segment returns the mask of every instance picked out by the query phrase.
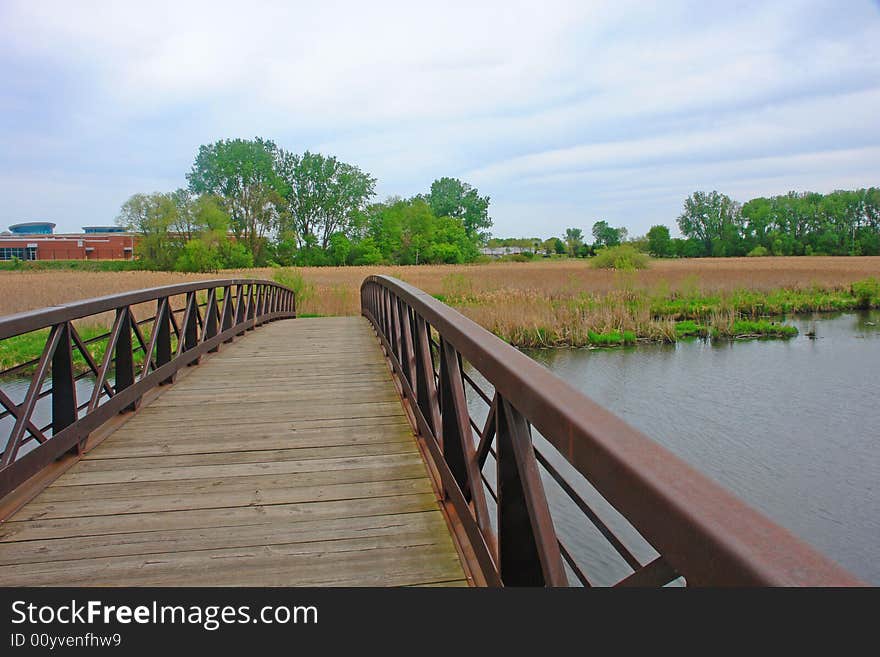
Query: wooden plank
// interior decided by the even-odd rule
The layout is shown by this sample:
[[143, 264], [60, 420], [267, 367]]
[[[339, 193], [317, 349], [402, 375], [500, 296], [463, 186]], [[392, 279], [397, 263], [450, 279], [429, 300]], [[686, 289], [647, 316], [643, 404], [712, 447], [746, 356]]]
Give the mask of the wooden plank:
[[220, 355], [193, 369], [0, 526], [0, 585], [394, 585], [468, 585], [460, 562], [400, 401], [370, 327], [361, 317], [273, 322], [224, 347]]
[[461, 579], [461, 565], [448, 537], [440, 546], [421, 537], [395, 536], [251, 548], [237, 548], [128, 557], [115, 557], [73, 562], [68, 561], [0, 567], [0, 582], [7, 586], [180, 586], [184, 584], [194, 586], [401, 586], [424, 582]]
[[399, 401], [375, 402], [362, 403], [349, 401], [342, 403], [337, 400], [321, 404], [310, 403], [299, 406], [289, 406], [272, 403], [256, 403], [239, 406], [222, 405], [214, 407], [194, 406], [184, 414], [176, 412], [168, 412], [164, 409], [155, 409], [148, 407], [142, 411], [142, 419], [149, 422], [155, 428], [180, 428], [182, 421], [202, 424], [208, 422], [225, 424], [230, 421], [238, 425], [250, 425], [255, 417], [259, 417], [262, 422], [281, 422], [297, 420], [316, 420], [389, 416], [403, 416], [404, 412]]
[[[431, 488], [421, 472], [411, 465], [409, 470], [400, 469], [393, 474], [399, 479], [390, 479], [391, 474], [383, 470], [362, 469], [347, 471], [344, 483], [282, 487], [278, 481], [273, 487], [257, 488], [249, 481], [242, 485], [243, 490], [238, 490], [238, 481], [227, 484], [221, 480], [202, 480], [211, 489], [197, 492], [189, 490], [194, 482], [177, 482], [172, 493], [162, 492], [171, 486], [144, 485], [143, 490], [132, 487], [125, 489], [125, 498], [121, 495], [111, 499], [94, 498], [94, 487], [65, 487], [82, 495], [84, 499], [75, 499], [73, 492], [62, 500], [42, 502], [39, 496], [13, 517], [22, 520], [135, 513], [189, 509], [224, 508], [253, 505], [257, 506], [334, 499], [350, 499], [426, 491]], [[314, 478], [342, 480], [338, 473], [314, 473]]]
[[[123, 469], [123, 465], [116, 469], [88, 472], [76, 467], [53, 484], [50, 488], [111, 483], [170, 482], [198, 479], [222, 479], [267, 474], [280, 475], [293, 475], [316, 472], [335, 472], [340, 470], [361, 469], [378, 470], [402, 466], [423, 464], [419, 453], [377, 455], [324, 459], [312, 459], [288, 461], [226, 464], [198, 466], [186, 466], [140, 469]], [[292, 482], [297, 477], [288, 477]]]
[[365, 428], [353, 436], [350, 431], [334, 429], [303, 430], [296, 432], [295, 438], [291, 439], [286, 432], [271, 433], [267, 432], [256, 433], [247, 439], [237, 435], [221, 436], [196, 436], [170, 440], [166, 438], [157, 439], [148, 435], [135, 439], [129, 436], [125, 441], [105, 443], [92, 453], [95, 459], [104, 459], [183, 454], [202, 454], [256, 450], [286, 449], [293, 444], [295, 449], [347, 447], [395, 442], [412, 443], [412, 437], [407, 427], [396, 425], [381, 425]]
[[[326, 446], [315, 448], [268, 449], [243, 448], [239, 450], [199, 454], [167, 455], [156, 455], [140, 457], [127, 457], [124, 464], [125, 469], [143, 470], [184, 466], [200, 466], [251, 463], [272, 463], [276, 462], [360, 457], [405, 454], [418, 454], [418, 448], [410, 441], [394, 441], [354, 445]], [[116, 470], [120, 468], [118, 458], [105, 458], [103, 453], [95, 453], [92, 457], [84, 461], [77, 469], [78, 473]]]
[[46, 504], [58, 502], [97, 501], [103, 498], [112, 498], [118, 500], [133, 500], [156, 496], [189, 496], [224, 493], [230, 494], [247, 493], [263, 495], [268, 491], [318, 487], [383, 481], [388, 482], [409, 479], [421, 479], [424, 473], [417, 463], [381, 468], [363, 468], [334, 471], [313, 471], [290, 476], [286, 474], [266, 474], [243, 476], [233, 478], [223, 477], [216, 478], [184, 479], [158, 484], [154, 482], [127, 482], [69, 486], [50, 486], [34, 499], [33, 504]]
[[36, 540], [23, 543], [0, 543], [0, 565], [30, 564], [124, 556], [163, 554], [238, 547], [253, 547], [346, 540], [365, 537], [372, 538], [402, 534], [412, 537], [435, 537], [438, 542], [446, 537], [446, 525], [440, 511], [435, 508], [428, 511], [368, 516], [321, 519], [288, 524], [272, 524], [227, 526], [113, 534], [96, 541], [94, 536]]
[[[289, 436], [291, 440], [295, 440], [295, 434], [311, 430], [325, 430], [330, 434], [329, 430], [334, 429], [352, 434], [362, 430], [367, 431], [375, 427], [384, 427], [389, 425], [408, 426], [406, 416], [394, 414], [369, 418], [321, 418], [308, 420], [290, 419], [283, 422], [255, 419], [248, 425], [247, 435], [255, 438], [266, 437]], [[219, 440], [230, 437], [239, 439], [243, 436], [239, 430], [218, 432], [214, 426], [203, 424], [188, 428], [186, 433], [161, 430], [148, 422], [142, 422], [140, 417], [135, 417], [126, 424], [126, 430], [122, 437], [114, 436], [114, 442], [127, 442], [141, 438], [152, 442], [172, 439], [177, 442], [200, 436], [209, 436]], [[240, 426], [236, 423], [225, 423], [225, 428]]]
[[279, 524], [288, 525], [306, 521], [330, 518], [355, 518], [364, 516], [436, 510], [437, 506], [433, 491], [373, 497], [320, 500], [286, 504], [262, 505], [214, 509], [178, 510], [114, 515], [11, 521], [0, 524], [0, 542], [21, 544], [27, 550], [26, 542], [47, 539], [60, 539], [74, 537], [101, 537], [127, 533], [166, 531], [217, 527], [258, 526], [266, 524]]

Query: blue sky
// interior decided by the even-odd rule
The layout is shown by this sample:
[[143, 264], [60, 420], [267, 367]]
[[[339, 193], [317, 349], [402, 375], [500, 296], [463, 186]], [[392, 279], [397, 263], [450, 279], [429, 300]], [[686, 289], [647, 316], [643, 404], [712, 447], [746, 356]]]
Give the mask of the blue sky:
[[19, 221], [48, 219], [64, 231], [78, 231], [82, 225], [112, 223], [123, 201], [136, 192], [169, 191], [182, 185], [199, 145], [223, 138], [263, 136], [292, 151], [317, 150], [353, 163], [379, 178], [379, 195], [410, 195], [427, 190], [432, 180], [445, 175], [463, 178], [490, 196], [496, 236], [550, 236], [603, 219], [640, 235], [656, 222], [673, 226], [685, 196], [697, 189], [718, 189], [740, 200], [797, 189], [819, 191], [880, 185], [880, 7], [877, 2], [623, 2], [307, 2], [57, 2], [4, 0], [0, 5], [0, 229]]

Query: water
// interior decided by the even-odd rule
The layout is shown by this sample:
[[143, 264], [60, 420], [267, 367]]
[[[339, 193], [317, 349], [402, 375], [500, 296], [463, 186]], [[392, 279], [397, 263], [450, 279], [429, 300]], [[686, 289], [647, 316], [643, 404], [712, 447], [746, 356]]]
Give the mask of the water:
[[789, 340], [758, 340], [710, 343], [699, 339], [672, 345], [652, 345], [610, 350], [563, 349], [530, 351], [530, 355], [577, 388], [866, 581], [880, 585], [880, 313], [873, 312], [797, 318], [787, 322], [797, 326], [801, 335]]

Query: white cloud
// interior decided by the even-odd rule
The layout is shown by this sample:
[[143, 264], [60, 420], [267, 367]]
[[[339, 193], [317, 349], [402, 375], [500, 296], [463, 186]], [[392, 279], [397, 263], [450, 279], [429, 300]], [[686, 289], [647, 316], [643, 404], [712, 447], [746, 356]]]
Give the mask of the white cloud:
[[[198, 144], [225, 137], [262, 135], [294, 150], [314, 149], [332, 152], [378, 176], [383, 193], [413, 194], [441, 175], [465, 176], [492, 196], [497, 233], [526, 232], [531, 217], [555, 231], [564, 227], [538, 218], [552, 216], [569, 221], [594, 211], [643, 232], [647, 216], [671, 222], [680, 204], [669, 199], [705, 184], [746, 196], [796, 188], [866, 184], [878, 170], [859, 150], [880, 145], [880, 17], [872, 2], [849, 3], [845, 12], [834, 2], [753, 3], [735, 6], [693, 2], [487, 2], [416, 3], [410, 2], [150, 2], [5, 2], [0, 7], [0, 63], [23, 81], [15, 98], [0, 96], [0, 138], [11, 152], [26, 154], [27, 167], [9, 157], [0, 158], [0, 175], [66, 176], [83, 186], [81, 208], [87, 208], [89, 188], [95, 200], [90, 214], [115, 215], [119, 193], [143, 191], [136, 181], [173, 180], [179, 185]], [[48, 193], [31, 197], [9, 185], [10, 204], [38, 215], [65, 207]], [[94, 183], [76, 178], [80, 169], [88, 170]]]

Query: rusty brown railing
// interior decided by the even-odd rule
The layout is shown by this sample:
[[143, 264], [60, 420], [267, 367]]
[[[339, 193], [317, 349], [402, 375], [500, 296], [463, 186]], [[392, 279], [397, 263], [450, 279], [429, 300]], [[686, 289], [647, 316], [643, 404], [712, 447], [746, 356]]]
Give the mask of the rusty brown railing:
[[[591, 525], [590, 539], [619, 563], [609, 570], [619, 574], [609, 583], [620, 586], [705, 585], [859, 585], [857, 579], [526, 356], [454, 310], [404, 282], [384, 276], [370, 276], [361, 287], [362, 313], [372, 322], [404, 396], [450, 517], [463, 528], [474, 568], [488, 585], [596, 585], [600, 575], [584, 566], [584, 556], [562, 535], [559, 508], [571, 509], [581, 525]], [[483, 404], [483, 416], [473, 409]]]
[[[198, 363], [202, 356], [267, 321], [296, 317], [294, 291], [271, 281], [247, 279], [221, 279], [153, 288], [88, 300], [0, 318], [0, 349], [7, 339], [35, 331], [48, 331], [40, 356], [0, 372], [0, 419], [9, 430], [0, 432], [0, 499], [66, 452], [81, 452], [90, 433], [121, 412], [135, 410], [145, 392], [156, 386], [172, 382], [181, 368]], [[111, 331], [84, 341], [74, 323], [106, 313], [115, 314]], [[23, 400], [16, 404], [3, 389], [3, 380], [31, 375]], [[35, 411], [39, 406], [48, 424], [37, 426]], [[147, 318], [136, 318], [146, 305], [154, 309]], [[94, 352], [103, 347], [103, 355]]]

